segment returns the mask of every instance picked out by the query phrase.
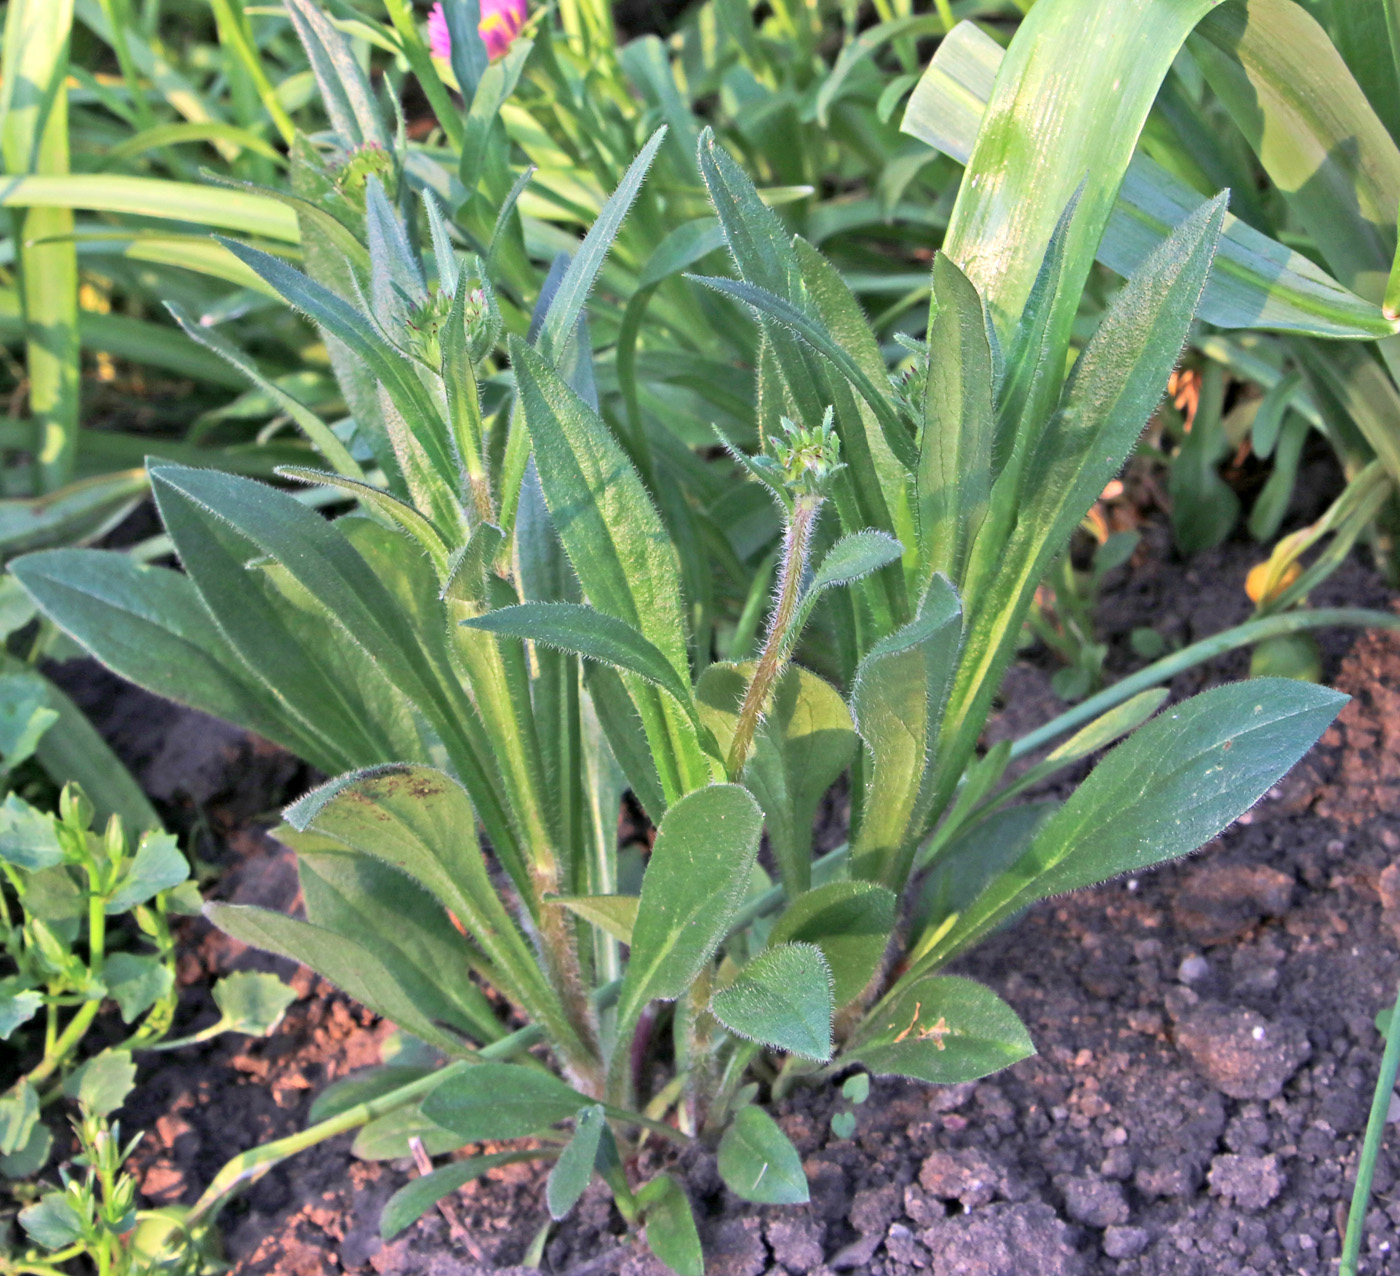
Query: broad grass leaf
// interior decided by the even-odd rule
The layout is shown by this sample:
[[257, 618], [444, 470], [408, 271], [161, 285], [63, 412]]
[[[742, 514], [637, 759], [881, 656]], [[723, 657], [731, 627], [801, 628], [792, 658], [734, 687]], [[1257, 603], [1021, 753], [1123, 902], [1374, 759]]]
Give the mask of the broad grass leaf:
[[712, 994], [709, 1011], [727, 1028], [738, 1035], [785, 1052], [820, 1062], [830, 1060], [833, 1004], [832, 973], [820, 948], [809, 943], [787, 943], [767, 948], [740, 970], [734, 982]]
[[619, 1000], [619, 1022], [633, 1024], [645, 1005], [653, 999], [673, 1000], [683, 995], [713, 954], [747, 888], [758, 847], [762, 818], [757, 802], [739, 785], [721, 784], [698, 789], [670, 807], [661, 822], [644, 878], [628, 964]]
[[[1308, 258], [1232, 216], [1226, 217], [1218, 261], [1202, 296], [1201, 317], [1221, 327], [1275, 329], [1309, 335], [1351, 338], [1386, 336], [1395, 330], [1376, 305], [1348, 290]], [[1005, 49], [975, 24], [965, 20], [943, 39], [909, 101], [901, 129], [963, 163], [969, 160]], [[1152, 250], [1199, 203], [1199, 192], [1140, 152], [1132, 158], [1097, 251], [1097, 259], [1123, 277], [1130, 277]]]
[[751, 1104], [740, 1109], [723, 1134], [718, 1150], [718, 1171], [726, 1186], [743, 1199], [762, 1204], [789, 1205], [803, 1204], [811, 1198], [800, 1155], [788, 1137], [766, 1111]]
[[897, 1075], [935, 1084], [956, 1084], [979, 1079], [1036, 1053], [1027, 1031], [1011, 1007], [984, 986], [960, 977], [926, 977], [905, 981], [873, 1011], [857, 1034], [856, 1043], [845, 1051], [842, 1057], [861, 1063], [877, 1075]]
[[1020, 24], [996, 76], [944, 240], [943, 250], [968, 276], [992, 316], [999, 335], [1007, 340], [1020, 316], [1041, 263], [1041, 254], [1064, 207], [1083, 182], [1079, 213], [1070, 229], [1065, 264], [1066, 288], [1056, 302], [1051, 332], [1067, 332], [1137, 141], [1161, 82], [1189, 33], [1217, 0], [1164, 0], [1146, 7], [1136, 0], [1051, 0], [1037, 5]]

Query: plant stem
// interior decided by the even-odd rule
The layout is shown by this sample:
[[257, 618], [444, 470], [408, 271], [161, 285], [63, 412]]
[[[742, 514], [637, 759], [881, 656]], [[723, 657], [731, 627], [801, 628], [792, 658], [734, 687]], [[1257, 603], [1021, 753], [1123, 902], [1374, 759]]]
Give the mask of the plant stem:
[[1400, 993], [1397, 993], [1397, 1007], [1392, 1009], [1382, 1061], [1363, 1143], [1357, 1166], [1357, 1175], [1350, 1207], [1338, 1276], [1356, 1276], [1360, 1248], [1364, 1232], [1365, 1216], [1370, 1197], [1374, 1168], [1385, 1127], [1400, 1061]]
[[780, 567], [777, 603], [772, 616], [762, 652], [744, 697], [727, 761], [727, 769], [731, 779], [737, 779], [746, 763], [754, 735], [772, 689], [786, 662], [788, 634], [797, 610], [810, 547], [811, 534], [821, 505], [821, 497], [803, 495], [796, 498], [785, 529], [782, 561]]

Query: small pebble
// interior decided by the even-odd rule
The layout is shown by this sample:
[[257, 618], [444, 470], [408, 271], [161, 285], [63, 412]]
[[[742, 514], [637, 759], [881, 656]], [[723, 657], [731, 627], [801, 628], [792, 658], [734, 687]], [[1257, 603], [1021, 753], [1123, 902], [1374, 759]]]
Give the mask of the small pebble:
[[1194, 954], [1185, 958], [1180, 964], [1177, 977], [1183, 983], [1189, 984], [1199, 982], [1207, 977], [1210, 972], [1209, 962], [1202, 956]]
[[1145, 1228], [1126, 1226], [1110, 1226], [1104, 1230], [1103, 1241], [1103, 1250], [1106, 1256], [1113, 1259], [1127, 1259], [1140, 1255], [1147, 1246], [1150, 1236]]

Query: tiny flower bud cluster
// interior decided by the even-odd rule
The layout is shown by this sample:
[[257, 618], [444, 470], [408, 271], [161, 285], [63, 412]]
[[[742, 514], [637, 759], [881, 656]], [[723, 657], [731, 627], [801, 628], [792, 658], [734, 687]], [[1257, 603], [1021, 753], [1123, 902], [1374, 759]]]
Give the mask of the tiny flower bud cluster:
[[781, 470], [784, 484], [794, 496], [825, 497], [829, 492], [833, 478], [844, 466], [840, 460], [840, 439], [834, 432], [832, 408], [828, 407], [819, 428], [813, 429], [800, 426], [786, 418], [781, 419], [786, 438], [772, 438], [769, 444], [773, 460]]

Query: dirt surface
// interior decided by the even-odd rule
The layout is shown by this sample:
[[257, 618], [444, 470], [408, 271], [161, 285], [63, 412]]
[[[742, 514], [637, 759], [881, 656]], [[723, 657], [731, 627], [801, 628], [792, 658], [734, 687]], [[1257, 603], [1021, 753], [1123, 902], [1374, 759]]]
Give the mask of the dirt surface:
[[[1382, 1042], [1371, 1017], [1394, 996], [1400, 963], [1400, 635], [1325, 635], [1325, 675], [1355, 697], [1316, 751], [1261, 804], [1196, 858], [1039, 906], [956, 966], [1001, 993], [1027, 1022], [1040, 1054], [982, 1083], [939, 1089], [877, 1081], [848, 1140], [831, 1134], [830, 1116], [850, 1108], [835, 1090], [798, 1091], [778, 1112], [805, 1160], [813, 1201], [803, 1208], [754, 1208], [724, 1191], [708, 1153], [688, 1153], [683, 1167], [714, 1276], [852, 1272], [946, 1276], [1204, 1276], [1326, 1272], [1334, 1262]], [[227, 1250], [237, 1276], [355, 1272], [395, 1276], [475, 1276], [514, 1272], [545, 1218], [542, 1170], [509, 1166], [462, 1190], [454, 1206], [467, 1231], [454, 1237], [436, 1212], [390, 1244], [378, 1240], [378, 1210], [412, 1169], [353, 1160], [346, 1135], [277, 1168], [224, 1212]], [[387, 1027], [303, 971], [294, 977], [302, 997], [270, 1040], [227, 1039], [181, 1052], [144, 1074], [122, 1125], [148, 1131], [135, 1157], [148, 1198], [191, 1202], [230, 1155], [303, 1126], [312, 1097], [329, 1081], [374, 1062]], [[69, 688], [107, 715], [101, 724], [181, 827], [201, 831], [200, 855], [223, 865], [217, 897], [289, 909], [297, 900], [291, 857], [258, 828], [257, 819], [310, 783], [309, 772], [249, 737], [70, 671]], [[1135, 626], [1152, 623], [1172, 642], [1188, 642], [1247, 616], [1242, 580], [1257, 551], [1234, 544], [1183, 567], [1170, 561], [1161, 531], [1150, 530], [1141, 560], [1111, 584], [1100, 611], [1103, 631], [1118, 641]], [[595, 1186], [546, 1244], [543, 1270], [575, 1276], [651, 1276], [664, 1270], [627, 1237], [606, 1196]], [[210, 977], [237, 967], [290, 969], [191, 922], [185, 935], [181, 1032], [211, 1021]], [[1390, 1242], [1400, 1218], [1396, 1149], [1387, 1143], [1379, 1160], [1364, 1271], [1400, 1273]], [[996, 734], [1020, 734], [1059, 710], [1034, 659], [1016, 669]], [[1313, 600], [1385, 606], [1389, 595], [1363, 567], [1347, 566]], [[1244, 653], [1180, 680], [1178, 694], [1247, 671]]]

